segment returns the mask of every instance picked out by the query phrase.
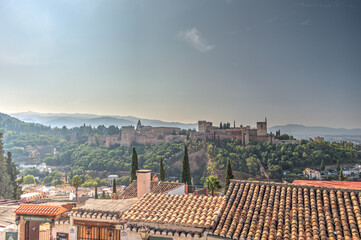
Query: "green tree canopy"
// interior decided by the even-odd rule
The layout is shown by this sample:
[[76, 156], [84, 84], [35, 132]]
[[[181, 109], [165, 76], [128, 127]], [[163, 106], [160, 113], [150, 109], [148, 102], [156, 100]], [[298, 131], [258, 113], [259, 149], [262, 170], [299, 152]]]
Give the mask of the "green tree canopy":
[[233, 179], [234, 177], [232, 169], [231, 161], [229, 158], [227, 161], [226, 171], [225, 184], [225, 189], [224, 193], [226, 194], [230, 183], [230, 179]]
[[213, 197], [214, 195], [214, 191], [220, 189], [221, 187], [221, 186], [217, 177], [213, 176], [210, 176], [206, 178], [205, 184], [211, 192], [212, 194]]
[[192, 185], [190, 169], [188, 154], [187, 145], [185, 145], [184, 150], [184, 154], [182, 163], [181, 180], [182, 183], [185, 183], [189, 185]]
[[138, 169], [139, 171], [138, 164], [138, 157], [135, 147], [133, 147], [132, 155], [131, 170], [131, 182], [137, 179], [136, 172]]
[[78, 175], [75, 175], [72, 180], [72, 186], [75, 187], [76, 191], [76, 202], [78, 198], [78, 189], [81, 184], [82, 180], [81, 179]]
[[163, 164], [163, 159], [164, 158], [160, 157], [159, 169], [160, 177], [160, 181], [165, 181], [166, 177], [166, 172], [165, 168]]
[[24, 177], [23, 180], [23, 184], [36, 184], [35, 177], [32, 175], [28, 175]]

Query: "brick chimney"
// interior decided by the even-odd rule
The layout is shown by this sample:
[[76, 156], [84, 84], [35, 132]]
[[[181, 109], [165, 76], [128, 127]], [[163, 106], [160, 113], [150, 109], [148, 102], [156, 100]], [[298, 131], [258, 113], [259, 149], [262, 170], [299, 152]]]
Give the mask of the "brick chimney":
[[148, 193], [150, 193], [151, 175], [151, 170], [137, 170], [137, 197], [140, 198], [145, 194]]

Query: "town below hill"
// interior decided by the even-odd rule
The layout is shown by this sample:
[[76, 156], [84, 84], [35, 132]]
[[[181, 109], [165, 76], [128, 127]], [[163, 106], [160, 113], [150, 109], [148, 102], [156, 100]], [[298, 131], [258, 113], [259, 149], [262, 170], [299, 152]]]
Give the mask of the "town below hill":
[[[271, 134], [267, 133], [267, 121], [257, 123], [257, 129], [246, 126], [232, 126], [228, 122], [221, 125], [213, 126], [211, 122], [200, 121], [198, 125], [199, 131], [145, 126], [139, 121], [131, 130], [133, 140], [123, 144], [115, 139], [114, 144], [106, 144], [106, 136], [117, 136], [123, 139], [124, 129], [112, 125], [108, 127], [102, 125], [94, 127], [84, 125], [72, 128], [52, 128], [39, 124], [25, 122], [5, 114], [1, 114], [0, 129], [4, 134], [4, 150], [12, 152], [13, 159], [18, 165], [21, 170], [21, 175], [30, 179], [29, 184], [35, 182], [50, 186], [56, 186], [64, 184], [67, 178], [71, 178], [75, 175], [79, 175], [85, 187], [106, 184], [108, 175], [117, 175], [119, 184], [126, 185], [130, 183], [129, 173], [131, 166], [131, 159], [133, 147], [137, 150], [139, 161], [139, 168], [149, 169], [154, 173], [159, 172], [159, 160], [163, 158], [168, 181], [174, 181], [179, 180], [184, 152], [184, 145], [188, 145], [190, 167], [194, 185], [203, 186], [207, 176], [216, 175], [223, 185], [227, 161], [231, 161], [235, 177], [239, 179], [248, 179], [286, 181], [308, 178], [303, 172], [307, 168], [321, 172], [330, 165], [360, 164], [361, 153], [358, 145], [348, 142], [333, 142], [325, 141], [322, 137], [309, 140], [295, 140], [292, 136], [278, 132]], [[150, 138], [154, 140], [154, 133], [164, 132], [155, 137], [157, 144], [142, 141]], [[338, 173], [327, 174], [327, 179], [338, 179]], [[349, 176], [345, 175], [345, 179], [358, 179], [358, 173]], [[166, 141], [163, 133], [178, 141]]]

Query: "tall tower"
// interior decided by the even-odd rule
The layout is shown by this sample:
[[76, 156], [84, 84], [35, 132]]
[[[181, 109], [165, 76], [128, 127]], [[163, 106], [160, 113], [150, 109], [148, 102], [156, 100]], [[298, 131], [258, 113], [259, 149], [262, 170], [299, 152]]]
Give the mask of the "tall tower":
[[142, 127], [141, 124], [140, 120], [139, 119], [137, 125], [136, 130], [139, 131], [140, 131]]
[[266, 117], [264, 122], [257, 122], [257, 136], [266, 136], [267, 134], [267, 119]]

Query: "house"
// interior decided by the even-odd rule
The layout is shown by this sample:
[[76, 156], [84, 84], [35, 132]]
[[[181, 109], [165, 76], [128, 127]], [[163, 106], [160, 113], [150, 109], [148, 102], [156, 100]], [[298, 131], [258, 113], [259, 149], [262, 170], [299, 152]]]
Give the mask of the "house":
[[296, 185], [284, 183], [255, 182], [236, 180], [232, 180], [225, 198], [225, 205], [220, 210], [220, 214], [215, 229], [211, 230], [210, 234], [222, 239], [360, 239], [360, 234], [361, 226], [355, 220], [361, 218], [360, 205], [358, 198], [360, 191], [352, 190], [342, 190], [333, 188]]
[[170, 194], [181, 195], [186, 193], [186, 187], [184, 183], [168, 182], [151, 181], [151, 170], [137, 170], [137, 180], [135, 180], [119, 195], [119, 199], [127, 199], [134, 198], [138, 197], [139, 198], [146, 193], [163, 193]]
[[113, 185], [113, 181], [117, 179], [119, 176], [117, 175], [109, 175], [108, 178], [108, 186], [112, 186]]
[[308, 177], [310, 179], [319, 179], [319, 180], [321, 179], [321, 175], [320, 172], [309, 168], [307, 168], [303, 171], [303, 175]]

